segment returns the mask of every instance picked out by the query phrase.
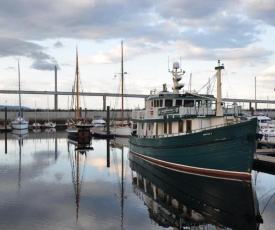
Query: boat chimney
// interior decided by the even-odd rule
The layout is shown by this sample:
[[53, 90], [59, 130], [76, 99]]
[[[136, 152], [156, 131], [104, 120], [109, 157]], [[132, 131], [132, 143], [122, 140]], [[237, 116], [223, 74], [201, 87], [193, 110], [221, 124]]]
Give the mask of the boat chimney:
[[163, 85], [163, 92], [167, 92], [167, 87], [166, 83], [164, 84]]
[[216, 109], [216, 116], [221, 116], [223, 115], [222, 108], [222, 100], [221, 100], [222, 98], [221, 93], [222, 95], [221, 88], [221, 70], [224, 69], [224, 64], [220, 65], [220, 60], [218, 60], [218, 66], [214, 68], [216, 69], [214, 70], [217, 70], [217, 74], [216, 72], [217, 78], [217, 99], [216, 104], [217, 102]]

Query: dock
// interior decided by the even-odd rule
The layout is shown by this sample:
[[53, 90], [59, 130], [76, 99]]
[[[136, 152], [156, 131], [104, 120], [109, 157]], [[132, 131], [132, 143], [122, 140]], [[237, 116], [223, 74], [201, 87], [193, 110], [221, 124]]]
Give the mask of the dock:
[[254, 170], [258, 171], [275, 175], [275, 149], [273, 148], [263, 148], [261, 149], [257, 149], [254, 157], [253, 170]]
[[8, 125], [5, 127], [4, 125], [0, 125], [0, 132], [10, 132], [11, 131], [11, 127]]

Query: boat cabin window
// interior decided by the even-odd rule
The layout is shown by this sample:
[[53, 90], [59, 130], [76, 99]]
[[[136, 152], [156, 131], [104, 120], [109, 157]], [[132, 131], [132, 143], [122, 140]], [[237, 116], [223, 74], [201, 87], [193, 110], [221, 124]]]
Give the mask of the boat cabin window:
[[148, 130], [152, 129], [151, 128], [151, 125], [149, 123], [148, 125]]
[[154, 100], [154, 106], [152, 107], [162, 107], [162, 103], [163, 105], [162, 100]]
[[184, 100], [184, 107], [193, 107], [194, 105], [194, 100]]
[[167, 123], [164, 123], [164, 134], [167, 134]]
[[151, 107], [154, 107], [154, 101], [152, 99], [151, 103]]
[[196, 100], [196, 105], [194, 106], [199, 107], [203, 106], [202, 105], [202, 101], [200, 100]]
[[163, 107], [163, 100], [160, 100], [160, 107]]
[[205, 100], [205, 107], [210, 108], [211, 108], [212, 104], [212, 102], [208, 100]]
[[182, 106], [182, 100], [176, 100], [176, 106]]
[[166, 99], [165, 102], [165, 107], [173, 106], [173, 100], [169, 99]]

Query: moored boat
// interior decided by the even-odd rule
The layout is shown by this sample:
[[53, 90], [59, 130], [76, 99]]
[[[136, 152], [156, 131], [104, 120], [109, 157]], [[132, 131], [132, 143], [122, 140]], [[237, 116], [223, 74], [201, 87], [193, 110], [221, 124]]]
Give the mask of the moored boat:
[[91, 123], [93, 127], [105, 127], [106, 126], [106, 122], [107, 121], [103, 120], [102, 116], [94, 116], [94, 117]]
[[[82, 118], [81, 115], [79, 99], [79, 76], [78, 57], [78, 52], [76, 49], [76, 67], [75, 82], [74, 86], [75, 92], [75, 109], [74, 107], [75, 113], [75, 120], [71, 119], [67, 126], [67, 128], [66, 130], [69, 136], [78, 136], [83, 134], [83, 133], [87, 134], [88, 132], [90, 137], [90, 129], [92, 126], [92, 124], [87, 121], [86, 118]], [[85, 132], [83, 131], [84, 129], [85, 131]]]
[[241, 108], [235, 104], [232, 109], [224, 108], [221, 99], [221, 71], [225, 67], [218, 62], [216, 77], [217, 77], [217, 99], [212, 95], [187, 92], [179, 93], [184, 85], [178, 83], [185, 72], [179, 68], [179, 63], [175, 62], [171, 73], [173, 77], [173, 92], [168, 92], [166, 84], [163, 85], [163, 90], [159, 93], [151, 93], [145, 101], [145, 110], [133, 111], [132, 119], [137, 126], [136, 131], [129, 136], [130, 151], [137, 156], [145, 160], [163, 167], [198, 175], [203, 175], [220, 178], [242, 180], [250, 180], [254, 155], [257, 143], [257, 119], [240, 122], [238, 118], [239, 112]]
[[25, 120], [23, 116], [21, 105], [21, 97], [20, 76], [20, 72], [19, 61], [18, 64], [18, 74], [19, 90], [19, 108], [18, 115], [12, 122], [11, 120], [10, 127], [11, 125], [12, 129], [21, 130], [28, 129], [29, 123], [29, 121]]

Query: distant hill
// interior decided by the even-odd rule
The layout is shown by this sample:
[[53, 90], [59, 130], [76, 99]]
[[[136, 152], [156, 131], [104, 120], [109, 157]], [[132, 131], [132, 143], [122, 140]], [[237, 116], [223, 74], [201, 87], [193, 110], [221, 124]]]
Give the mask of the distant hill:
[[[7, 107], [7, 110], [19, 110], [19, 106], [15, 106], [5, 105], [7, 106], [3, 105], [0, 105], [0, 110], [5, 110], [5, 107]], [[31, 108], [23, 106], [20, 107], [24, 110], [31, 110]]]

